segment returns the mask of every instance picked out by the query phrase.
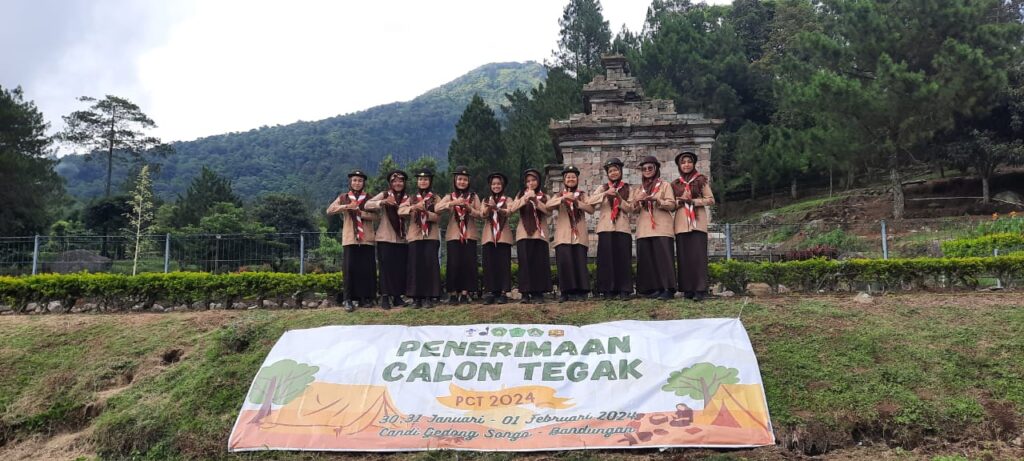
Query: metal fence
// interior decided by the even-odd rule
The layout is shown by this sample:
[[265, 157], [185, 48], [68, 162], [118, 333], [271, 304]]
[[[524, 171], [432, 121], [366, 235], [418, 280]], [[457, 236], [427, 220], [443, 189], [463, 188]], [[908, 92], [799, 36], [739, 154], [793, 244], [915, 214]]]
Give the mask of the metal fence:
[[[139, 272], [197, 271], [219, 273], [241, 271], [267, 271], [300, 273], [340, 271], [343, 248], [336, 234], [315, 232], [311, 233], [148, 235], [140, 240], [137, 262], [135, 257], [136, 241], [134, 237], [120, 235], [102, 236], [62, 236], [0, 237], [0, 275], [88, 272], [131, 273], [136, 265]], [[732, 259], [774, 261], [804, 257], [815, 248], [834, 251], [827, 256], [839, 258], [876, 258], [943, 257], [942, 242], [979, 233], [993, 221], [989, 218], [956, 218], [851, 223], [816, 221], [802, 223], [713, 223], [709, 229], [709, 254], [712, 260]], [[994, 249], [993, 255], [1005, 255], [1024, 250], [1012, 247]], [[438, 258], [444, 259], [444, 246]]]

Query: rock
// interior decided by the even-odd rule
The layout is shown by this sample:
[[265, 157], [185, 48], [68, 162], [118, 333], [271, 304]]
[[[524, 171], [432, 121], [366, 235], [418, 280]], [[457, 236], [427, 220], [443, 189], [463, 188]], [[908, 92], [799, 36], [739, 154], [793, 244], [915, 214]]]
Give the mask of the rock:
[[213, 303], [210, 305], [210, 309], [223, 309], [223, 306], [225, 306], [221, 303]]
[[734, 292], [729, 290], [725, 290], [718, 293], [717, 292], [717, 296], [724, 297], [731, 297], [736, 296]]
[[39, 304], [34, 302], [31, 302], [26, 305], [25, 312], [35, 312], [39, 310], [40, 309], [40, 305]]
[[6, 311], [0, 312], [0, 315], [14, 315], [17, 313], [12, 310], [8, 311]]
[[154, 304], [151, 309], [154, 311], [159, 312], [163, 312], [166, 310], [164, 306], [160, 304]]
[[777, 290], [779, 294], [784, 294], [789, 293], [792, 291], [785, 286], [786, 285], [779, 284]]
[[8, 312], [9, 311], [13, 310], [10, 306], [6, 305], [0, 304], [0, 313]]
[[191, 308], [195, 310], [202, 310], [207, 308], [206, 303], [201, 301], [196, 301], [191, 304]]
[[821, 230], [824, 226], [824, 221], [821, 219], [816, 219], [806, 223], [804, 226], [804, 230], [812, 230], [817, 231]]
[[253, 310], [258, 308], [259, 306], [257, 304], [253, 304], [249, 306], [248, 305], [247, 310]]
[[315, 301], [309, 300], [307, 301], [303, 301], [302, 305], [306, 308], [316, 308], [319, 304]]
[[329, 300], [325, 299], [323, 299], [319, 304], [318, 308], [324, 309], [329, 308], [331, 305]]
[[242, 310], [246, 309], [248, 306], [246, 303], [238, 301], [237, 301], [232, 304], [231, 308], [233, 309]]
[[56, 256], [55, 261], [43, 263], [42, 266], [44, 272], [50, 272], [66, 274], [75, 273], [83, 271], [92, 272], [106, 272], [110, 270], [112, 265], [111, 258], [103, 256], [94, 251], [81, 249], [60, 252]]
[[994, 195], [992, 198], [995, 200], [1009, 203], [1024, 206], [1024, 196], [1016, 192], [1012, 191], [1004, 191]]
[[861, 304], [871, 304], [873, 301], [873, 297], [867, 293], [862, 292], [854, 297], [854, 301]]
[[773, 293], [769, 285], [765, 283], [749, 283], [747, 289], [751, 295], [756, 296], [769, 296]]
[[85, 303], [81, 306], [80, 311], [83, 312], [90, 312], [96, 310], [97, 306], [95, 303]]
[[764, 213], [759, 220], [760, 225], [763, 226], [776, 225], [780, 223], [779, 218], [775, 214], [771, 213]]
[[190, 309], [188, 305], [181, 304], [183, 305], [178, 305], [173, 307], [172, 310], [176, 312], [186, 311]]
[[274, 301], [273, 300], [265, 299], [262, 303], [262, 307], [270, 309], [277, 308], [278, 304]]

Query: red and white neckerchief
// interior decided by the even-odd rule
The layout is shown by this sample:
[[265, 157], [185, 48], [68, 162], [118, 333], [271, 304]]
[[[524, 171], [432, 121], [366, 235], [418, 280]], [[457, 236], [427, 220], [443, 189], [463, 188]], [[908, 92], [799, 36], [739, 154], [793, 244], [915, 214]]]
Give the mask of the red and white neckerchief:
[[357, 196], [350, 190], [347, 195], [350, 202], [353, 202], [357, 204], [357, 208], [348, 212], [354, 222], [356, 227], [356, 240], [362, 242], [365, 236], [364, 224], [360, 208], [367, 199], [367, 194], [361, 190], [359, 195]]
[[696, 228], [696, 223], [697, 223], [694, 206], [692, 200], [691, 182], [701, 175], [695, 173], [690, 180], [685, 180], [681, 177], [679, 178], [679, 182], [684, 185], [684, 192], [691, 192], [691, 201], [683, 204], [683, 212], [691, 229]]
[[498, 201], [494, 202], [493, 210], [490, 217], [491, 223], [492, 238], [495, 244], [499, 243], [501, 232], [502, 234], [503, 229], [498, 210], [505, 207], [507, 197], [503, 195]]
[[659, 192], [661, 184], [661, 180], [659, 178], [656, 182], [652, 190], [648, 192], [644, 187], [644, 191], [648, 196], [648, 200], [644, 201], [644, 205], [648, 212], [650, 216], [650, 221], [652, 226], [652, 230], [656, 228], [656, 224], [654, 216], [655, 206], [655, 200], [650, 200]]
[[[428, 237], [430, 230], [430, 225], [428, 220], [429, 214], [426, 210], [416, 212], [417, 221], [419, 225], [422, 237], [424, 238]], [[420, 191], [417, 195], [417, 203], [425, 203], [430, 200], [435, 196], [432, 192], [429, 192], [424, 196]]]
[[535, 220], [538, 229], [542, 238], [546, 239], [546, 235], [545, 231], [544, 226], [541, 220], [539, 209], [541, 203], [540, 199], [544, 197], [543, 192], [538, 191], [534, 197], [535, 199], [535, 203], [533, 207], [533, 212]]
[[[465, 218], [468, 213], [468, 211], [466, 207], [457, 204], [453, 209], [459, 228], [459, 237], [460, 243], [465, 243], [467, 236], [467, 223]], [[456, 200], [460, 197], [456, 196], [456, 192], [452, 192], [451, 195], [452, 200]]]
[[624, 184], [620, 179], [617, 186], [614, 186], [615, 182], [611, 181], [610, 180], [607, 186], [610, 190], [614, 190], [616, 193], [612, 201], [610, 216], [611, 221], [615, 222], [619, 214], [621, 202], [621, 197], [617, 194]]
[[566, 204], [565, 205], [568, 210], [572, 237], [575, 243], [578, 239], [577, 212], [578, 207], [577, 202], [582, 193], [578, 190], [576, 190], [569, 194], [574, 199]]

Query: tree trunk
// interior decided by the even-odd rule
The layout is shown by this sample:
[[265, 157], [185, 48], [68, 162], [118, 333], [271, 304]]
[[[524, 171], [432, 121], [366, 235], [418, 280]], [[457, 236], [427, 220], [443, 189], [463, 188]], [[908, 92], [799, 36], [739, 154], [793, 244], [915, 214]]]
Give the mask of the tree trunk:
[[791, 185], [790, 189], [792, 199], [796, 199], [798, 198], [797, 189], [797, 181], [795, 177], [791, 179]]
[[275, 377], [270, 380], [263, 398], [263, 402], [258, 412], [249, 422], [249, 424], [259, 424], [262, 420], [264, 418], [270, 414], [272, 409], [272, 401], [277, 385], [277, 377]]
[[834, 170], [833, 165], [829, 164], [829, 197], [831, 198], [833, 195], [833, 174]]
[[752, 200], [756, 199], [756, 184], [754, 180], [753, 176], [751, 176], [750, 185], [750, 199]]
[[893, 216], [894, 220], [899, 220], [903, 219], [905, 208], [905, 199], [902, 187], [902, 183], [899, 171], [894, 165], [890, 170], [892, 192]]
[[982, 192], [983, 196], [982, 203], [985, 204], [989, 204], [991, 199], [990, 196], [990, 179], [988, 175], [981, 175], [982, 187]]
[[848, 191], [852, 188], [854, 181], [854, 171], [852, 167], [847, 171], [847, 175], [845, 185], [845, 190]]
[[109, 197], [111, 192], [112, 172], [112, 164], [113, 148], [111, 145], [108, 153], [107, 163], [108, 163], [106, 182], [105, 194], [105, 198]]

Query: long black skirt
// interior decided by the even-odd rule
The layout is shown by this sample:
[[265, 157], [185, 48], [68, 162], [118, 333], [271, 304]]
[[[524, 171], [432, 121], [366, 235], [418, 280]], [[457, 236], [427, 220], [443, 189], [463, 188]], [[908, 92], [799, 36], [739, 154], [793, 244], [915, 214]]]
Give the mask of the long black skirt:
[[637, 292], [646, 294], [658, 291], [667, 290], [674, 292], [676, 288], [676, 280], [673, 241], [672, 237], [649, 237], [637, 239]]
[[464, 244], [458, 240], [448, 240], [446, 244], [446, 290], [452, 293], [465, 291], [475, 292], [479, 289], [477, 259], [477, 240], [466, 240]]
[[416, 298], [440, 297], [441, 291], [440, 268], [438, 258], [438, 252], [440, 244], [439, 240], [421, 240], [408, 243], [408, 261], [406, 285], [406, 295]]
[[706, 292], [708, 288], [708, 256], [707, 249], [708, 237], [707, 233], [700, 231], [691, 231], [683, 233], [676, 234], [676, 245], [678, 276], [678, 290], [684, 292]]
[[384, 296], [400, 296], [405, 294], [407, 276], [406, 275], [408, 260], [408, 245], [403, 243], [377, 242], [377, 255], [379, 263], [379, 278], [380, 282], [379, 286], [380, 294]]
[[548, 241], [538, 239], [522, 239], [517, 242], [517, 254], [519, 263], [518, 278], [519, 292], [526, 294], [540, 294], [550, 292], [552, 288]]
[[343, 260], [342, 264], [345, 299], [354, 300], [376, 298], [376, 263], [373, 245], [345, 245], [343, 249]]
[[511, 290], [511, 245], [504, 243], [492, 243], [483, 244], [482, 250], [484, 287], [487, 292], [492, 293], [502, 294]]
[[587, 246], [580, 244], [562, 244], [555, 247], [556, 263], [559, 288], [560, 292], [566, 294], [576, 294], [589, 292], [590, 283], [587, 265]]
[[631, 273], [632, 260], [631, 249], [632, 240], [630, 234], [622, 232], [602, 232], [598, 234], [597, 265], [597, 277], [595, 291], [602, 293], [632, 293], [633, 287]]

